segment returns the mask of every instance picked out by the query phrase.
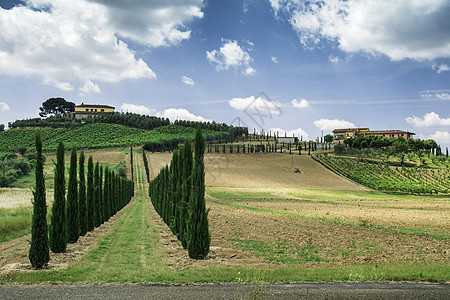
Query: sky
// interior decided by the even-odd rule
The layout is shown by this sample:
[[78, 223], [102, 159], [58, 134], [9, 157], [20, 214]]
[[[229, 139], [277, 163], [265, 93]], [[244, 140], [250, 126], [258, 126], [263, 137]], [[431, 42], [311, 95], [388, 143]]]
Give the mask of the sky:
[[416, 138], [434, 139], [443, 147], [450, 147], [450, 2], [446, 0], [346, 0], [309, 1], [295, 0], [128, 0], [26, 0], [20, 1], [0, 0], [0, 125], [19, 119], [38, 117], [39, 108], [45, 100], [54, 97], [62, 97], [77, 104], [102, 104], [114, 106], [116, 110], [179, 119], [222, 122], [233, 125], [245, 125], [251, 130], [277, 132], [298, 136], [305, 140], [331, 133], [334, 128], [367, 127], [372, 130], [395, 129], [413, 131]]

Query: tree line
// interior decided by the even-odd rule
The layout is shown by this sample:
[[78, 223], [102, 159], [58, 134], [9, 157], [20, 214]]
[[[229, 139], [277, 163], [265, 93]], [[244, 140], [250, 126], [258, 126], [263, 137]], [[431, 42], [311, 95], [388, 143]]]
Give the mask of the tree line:
[[43, 172], [44, 159], [42, 155], [42, 143], [39, 131], [36, 136], [36, 165], [35, 169], [36, 187], [34, 191], [32, 231], [32, 238], [29, 253], [29, 259], [33, 267], [40, 268], [46, 265], [49, 260], [49, 249], [55, 253], [66, 252], [67, 243], [76, 243], [79, 238], [108, 220], [126, 205], [134, 195], [134, 183], [119, 175], [114, 171], [99, 165], [99, 161], [94, 164], [92, 157], [89, 157], [87, 169], [87, 181], [85, 174], [85, 157], [83, 151], [77, 159], [77, 149], [73, 148], [71, 154], [67, 195], [66, 194], [64, 151], [64, 143], [59, 143], [57, 151], [57, 159], [54, 170], [54, 201], [52, 207], [52, 213], [49, 227], [47, 227], [46, 216], [46, 203], [45, 184]]
[[150, 182], [149, 189], [149, 193], [152, 202], [155, 209], [164, 221], [181, 242], [184, 248], [188, 250], [189, 257], [196, 259], [202, 259], [206, 257], [209, 251], [210, 243], [210, 238], [207, 215], [208, 215], [205, 204], [205, 179], [204, 162], [205, 142], [200, 128], [198, 128], [195, 139], [194, 156], [193, 156], [190, 141], [185, 141], [184, 145], [185, 146], [173, 152], [172, 159], [170, 166], [165, 166], [155, 178]]

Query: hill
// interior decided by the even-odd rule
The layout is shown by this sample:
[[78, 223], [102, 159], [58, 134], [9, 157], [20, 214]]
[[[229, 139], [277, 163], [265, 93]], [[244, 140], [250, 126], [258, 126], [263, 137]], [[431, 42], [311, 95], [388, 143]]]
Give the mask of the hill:
[[[36, 132], [40, 129], [43, 142], [43, 151], [55, 151], [59, 142], [64, 142], [66, 149], [69, 149], [75, 146], [80, 149], [93, 149], [119, 147], [128, 147], [131, 145], [142, 145], [146, 143], [155, 143], [163, 145], [175, 140], [192, 139], [195, 134], [195, 129], [191, 127], [184, 127], [171, 124], [151, 130], [147, 130], [120, 125], [104, 123], [93, 123], [71, 128], [16, 128], [0, 132], [0, 153], [18, 152], [19, 149], [24, 148], [31, 150], [34, 146]], [[215, 136], [223, 133], [205, 129], [203, 131], [204, 136]]]

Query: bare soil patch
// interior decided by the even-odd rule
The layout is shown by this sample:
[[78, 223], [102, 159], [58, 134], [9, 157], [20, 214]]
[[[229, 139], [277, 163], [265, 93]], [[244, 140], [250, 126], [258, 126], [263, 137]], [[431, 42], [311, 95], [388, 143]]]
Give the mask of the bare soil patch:
[[450, 232], [450, 210], [437, 210], [398, 209], [379, 207], [375, 205], [369, 207], [365, 206], [351, 205], [327, 204], [327, 203], [296, 201], [282, 200], [280, 201], [250, 201], [242, 203], [244, 205], [282, 211], [290, 211], [298, 213], [302, 215], [323, 217], [330, 218], [338, 218], [356, 224], [361, 224], [363, 223], [384, 226], [404, 227], [408, 228], [415, 227], [433, 230], [440, 232]]
[[[283, 154], [205, 154], [205, 162], [206, 186], [218, 186], [252, 188], [298, 188], [313, 189], [336, 190], [368, 190], [364, 187], [353, 183], [335, 174], [316, 162], [308, 156], [299, 156]], [[158, 174], [161, 168], [170, 163], [172, 153], [153, 153], [149, 155], [149, 162], [152, 175], [152, 178]], [[302, 173], [293, 173], [295, 168], [299, 169]]]

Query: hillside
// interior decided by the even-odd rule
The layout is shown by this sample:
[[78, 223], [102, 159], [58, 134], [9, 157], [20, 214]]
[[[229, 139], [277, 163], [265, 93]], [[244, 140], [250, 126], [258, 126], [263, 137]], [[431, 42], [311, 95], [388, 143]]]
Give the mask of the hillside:
[[[147, 130], [129, 127], [121, 125], [102, 123], [94, 123], [72, 128], [16, 128], [0, 132], [0, 153], [16, 152], [21, 148], [25, 148], [30, 150], [34, 147], [36, 131], [40, 130], [43, 142], [43, 151], [55, 151], [59, 142], [64, 142], [66, 150], [75, 146], [80, 149], [93, 149], [119, 147], [128, 147], [131, 145], [142, 145], [149, 142], [158, 143], [162, 143], [181, 138], [193, 138], [195, 134], [195, 128], [178, 126], [173, 124], [156, 128], [152, 130]], [[203, 130], [203, 136], [220, 134], [219, 132], [208, 130]]]

